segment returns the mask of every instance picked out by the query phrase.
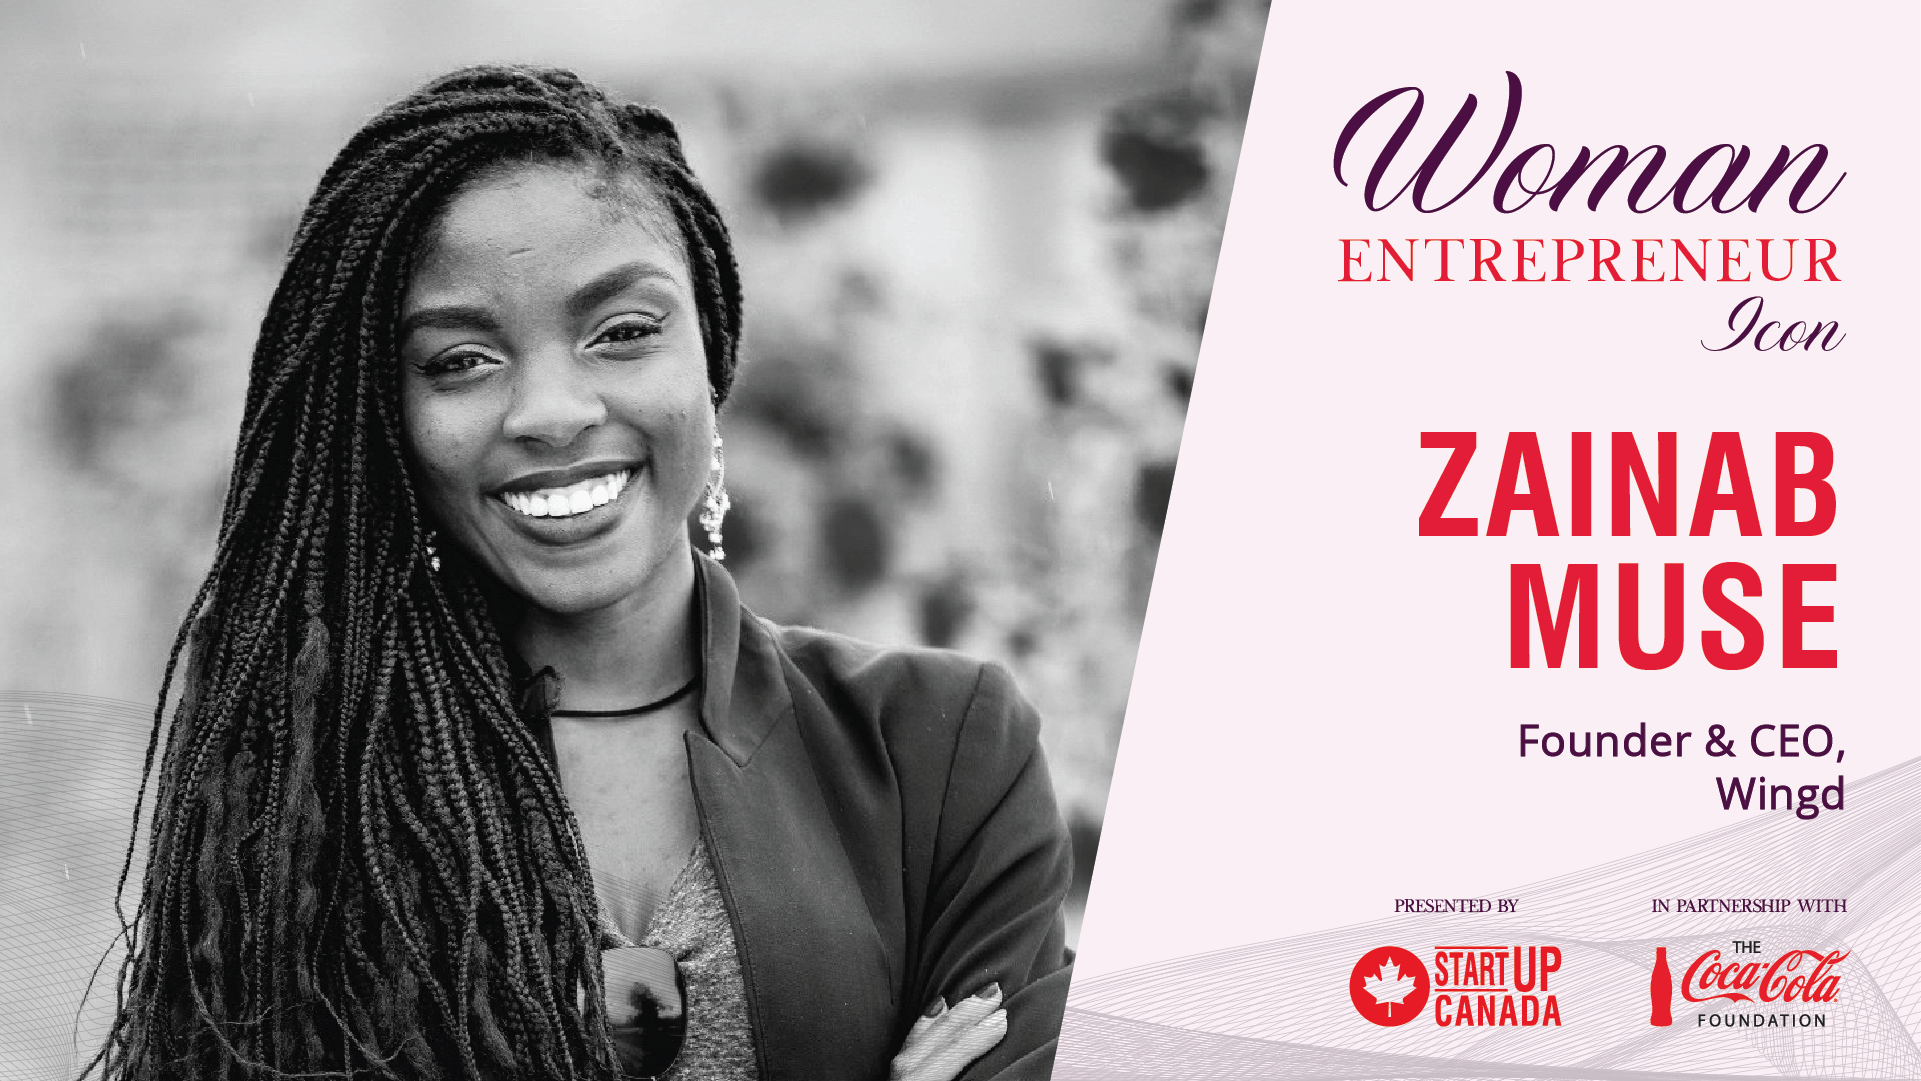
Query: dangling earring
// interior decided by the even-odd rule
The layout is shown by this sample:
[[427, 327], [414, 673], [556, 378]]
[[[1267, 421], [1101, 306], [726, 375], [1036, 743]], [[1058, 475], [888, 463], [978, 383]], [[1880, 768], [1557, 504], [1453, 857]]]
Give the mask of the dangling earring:
[[725, 468], [722, 439], [717, 431], [714, 437], [709, 481], [707, 486], [702, 510], [698, 519], [706, 533], [710, 557], [717, 562], [725, 561], [725, 553], [722, 544], [722, 523], [731, 506], [731, 501], [725, 488]]
[[425, 534], [425, 549], [429, 566], [433, 572], [438, 573], [441, 569], [441, 562], [437, 549], [437, 533], [429, 527]]

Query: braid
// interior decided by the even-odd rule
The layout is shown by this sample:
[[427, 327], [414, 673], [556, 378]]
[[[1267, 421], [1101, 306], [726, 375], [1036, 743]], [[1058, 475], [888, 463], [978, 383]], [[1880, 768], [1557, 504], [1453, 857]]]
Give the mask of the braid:
[[483, 170], [524, 160], [581, 163], [639, 183], [669, 211], [685, 243], [715, 403], [731, 390], [741, 326], [740, 282], [725, 223], [688, 166], [672, 123], [655, 109], [617, 104], [567, 71], [487, 66], [448, 74], [386, 109], [357, 133], [326, 170], [301, 222], [257, 341], [215, 557], [169, 654], [138, 801], [153, 793], [148, 863], [127, 936], [116, 1023], [92, 1065], [109, 1077], [176, 1080], [256, 1077], [618, 1077], [600, 992], [598, 914], [578, 831], [536, 733], [552, 701], [544, 677], [519, 678], [492, 616], [491, 585], [453, 552], [438, 575], [427, 567], [427, 527], [403, 449], [394, 327], [412, 260], [442, 206]]

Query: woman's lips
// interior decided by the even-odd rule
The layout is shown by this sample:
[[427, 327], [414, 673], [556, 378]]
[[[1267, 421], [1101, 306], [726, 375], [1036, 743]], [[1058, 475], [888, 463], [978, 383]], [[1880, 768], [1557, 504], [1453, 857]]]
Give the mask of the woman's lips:
[[497, 491], [485, 501], [494, 505], [516, 534], [542, 545], [571, 545], [595, 539], [615, 528], [624, 516], [623, 509], [630, 500], [625, 499], [644, 464], [582, 478], [564, 486]]

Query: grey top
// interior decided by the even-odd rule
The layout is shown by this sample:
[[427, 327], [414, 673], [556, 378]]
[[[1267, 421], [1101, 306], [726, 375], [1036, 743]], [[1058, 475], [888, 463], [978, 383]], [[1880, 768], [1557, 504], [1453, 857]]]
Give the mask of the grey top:
[[664, 949], [676, 958], [685, 986], [687, 1024], [682, 1050], [664, 1077], [670, 1081], [753, 1081], [757, 1076], [755, 1038], [747, 1015], [745, 989], [732, 924], [721, 894], [705, 841], [695, 845], [688, 861], [676, 877], [665, 902], [653, 914], [642, 946]]

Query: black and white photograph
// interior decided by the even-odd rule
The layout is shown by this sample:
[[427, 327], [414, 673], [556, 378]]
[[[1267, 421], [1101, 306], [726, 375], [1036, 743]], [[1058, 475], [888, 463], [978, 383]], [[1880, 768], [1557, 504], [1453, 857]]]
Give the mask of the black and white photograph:
[[0, 1076], [27, 1079], [396, 1078], [1045, 1079], [1052, 1068], [1267, 14], [1259, 0], [1056, 0], [912, 6], [869, 0], [510, 4], [481, 0], [244, 7], [175, 1], [17, 4], [0, 17], [1, 444], [17, 491], [0, 542]]

